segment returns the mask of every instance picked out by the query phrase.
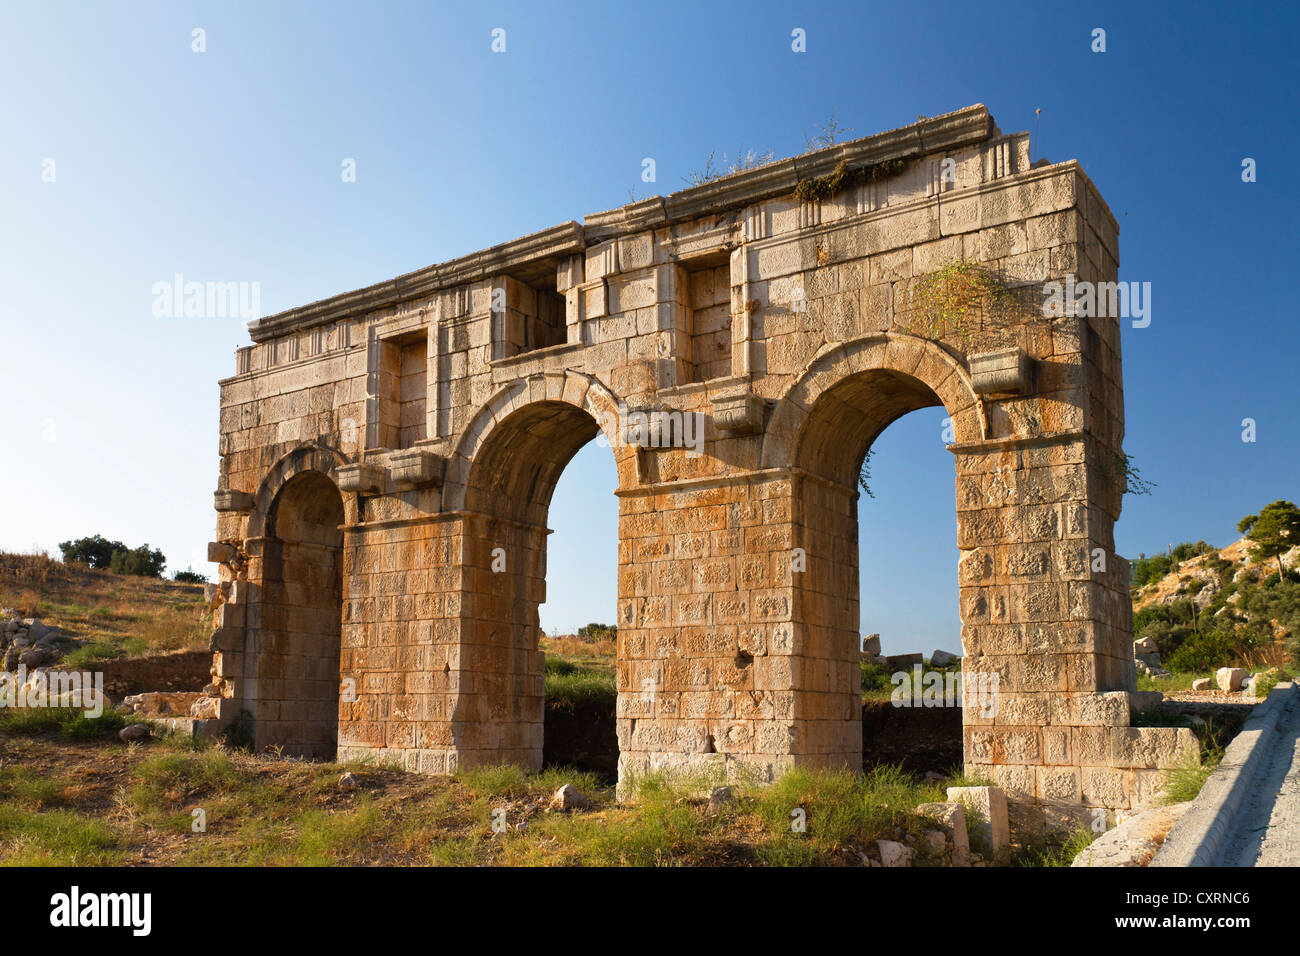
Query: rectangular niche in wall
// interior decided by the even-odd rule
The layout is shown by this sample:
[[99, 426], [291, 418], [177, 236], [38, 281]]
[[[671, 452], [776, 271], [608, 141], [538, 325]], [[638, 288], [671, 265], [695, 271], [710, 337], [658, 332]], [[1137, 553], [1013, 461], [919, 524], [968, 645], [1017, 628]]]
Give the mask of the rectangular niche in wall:
[[399, 449], [410, 448], [427, 438], [428, 329], [420, 329], [381, 340], [380, 347], [378, 430], [378, 447]]
[[730, 256], [725, 250], [681, 262], [687, 276], [691, 381], [700, 381], [729, 376], [732, 370], [731, 357], [732, 334]]
[[494, 359], [504, 358], [564, 343], [567, 335], [564, 297], [557, 290], [555, 267], [525, 282], [507, 276], [499, 280], [493, 290], [494, 299], [492, 317]]

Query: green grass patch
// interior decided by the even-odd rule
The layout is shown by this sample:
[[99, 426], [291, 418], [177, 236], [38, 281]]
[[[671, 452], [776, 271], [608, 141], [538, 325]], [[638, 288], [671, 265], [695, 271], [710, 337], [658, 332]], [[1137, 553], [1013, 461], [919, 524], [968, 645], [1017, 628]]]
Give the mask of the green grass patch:
[[99, 643], [87, 644], [68, 653], [59, 663], [59, 668], [72, 670], [87, 668], [93, 664], [118, 658], [122, 655], [119, 648]]
[[[757, 812], [779, 844], [777, 856], [800, 860], [807, 856], [792, 852], [791, 841], [808, 840], [824, 855], [851, 846], [862, 846], [899, 828], [918, 834], [934, 825], [915, 813], [917, 804], [944, 801], [946, 783], [923, 783], [895, 766], [879, 766], [868, 772], [791, 770], [757, 793]], [[804, 823], [807, 832], [799, 833], [795, 823]]]
[[3, 802], [0, 806], [0, 864], [11, 866], [70, 866], [109, 865], [120, 863], [125, 847], [124, 840], [106, 823], [63, 809], [29, 809]]
[[70, 739], [79, 740], [93, 740], [114, 735], [124, 727], [126, 722], [123, 716], [113, 711], [107, 711], [96, 717], [87, 717], [82, 710], [66, 707], [14, 707], [0, 709], [0, 731], [18, 736], [30, 736], [57, 732]]
[[1081, 824], [1072, 831], [1065, 833], [1047, 834], [1021, 846], [1018, 852], [1011, 858], [1015, 866], [1037, 867], [1069, 867], [1076, 856], [1101, 835], [1088, 827]]
[[548, 655], [546, 660], [545, 683], [545, 698], [561, 708], [571, 712], [587, 708], [608, 708], [612, 714], [615, 706], [617, 695], [614, 672], [609, 668], [579, 664], [560, 658]]
[[1206, 674], [1189, 670], [1189, 672], [1173, 672], [1171, 677], [1165, 678], [1155, 678], [1141, 674], [1137, 674], [1137, 691], [1160, 691], [1164, 693], [1178, 692], [1191, 690], [1192, 682]]
[[1162, 776], [1164, 780], [1162, 802], [1166, 804], [1182, 803], [1195, 799], [1205, 782], [1217, 767], [1223, 756], [1223, 748], [1214, 742], [1207, 743], [1203, 742], [1202, 753], [1198, 758], [1185, 754], [1176, 765], [1163, 771]]

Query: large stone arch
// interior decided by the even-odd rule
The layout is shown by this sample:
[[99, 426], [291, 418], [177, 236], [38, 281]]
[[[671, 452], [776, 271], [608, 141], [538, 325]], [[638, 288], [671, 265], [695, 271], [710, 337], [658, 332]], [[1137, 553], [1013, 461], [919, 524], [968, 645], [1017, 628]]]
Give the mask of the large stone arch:
[[797, 675], [792, 682], [792, 729], [801, 741], [797, 762], [823, 766], [861, 766], [862, 726], [859, 637], [860, 625], [859, 578], [858, 477], [861, 463], [878, 436], [899, 417], [926, 407], [942, 407], [948, 414], [946, 441], [954, 449], [984, 439], [984, 411], [962, 363], [938, 344], [906, 334], [882, 334], [837, 345], [818, 355], [779, 401], [764, 441], [763, 465], [790, 473], [791, 541], [797, 556], [790, 576], [792, 611], [790, 641]]
[[[257, 322], [222, 390], [217, 552], [230, 558], [220, 582], [232, 598], [219, 610], [214, 671], [223, 696], [244, 671], [244, 611], [253, 625], [275, 498], [303, 474], [318, 473], [346, 489], [342, 673], [355, 678], [357, 699], [340, 703], [339, 757], [396, 759], [409, 769], [441, 773], [470, 762], [538, 763], [541, 660], [534, 646], [536, 605], [545, 597], [545, 520], [551, 489], [573, 450], [603, 429], [613, 449], [619, 481], [617, 723], [620, 775], [656, 769], [725, 769], [747, 763], [770, 777], [795, 764], [856, 764], [849, 688], [858, 665], [844, 651], [851, 617], [833, 599], [851, 583], [842, 554], [860, 455], [893, 418], [919, 406], [944, 405], [952, 424], [965, 671], [998, 676], [1002, 692], [996, 717], [964, 715], [966, 769], [999, 782], [1017, 803], [1038, 808], [1129, 807], [1146, 798], [1191, 736], [1186, 730], [1129, 727], [1135, 691], [1126, 564], [1113, 550], [1122, 483], [1124, 423], [1118, 321], [1041, 313], [1036, 292], [1065, 279], [1108, 284], [1118, 276], [1118, 225], [1077, 161], [1030, 165], [1027, 134], [1002, 135], [980, 105], [779, 164], [573, 222]], [[1026, 308], [980, 308], [979, 322], [949, 322], [914, 296], [970, 273], [946, 269], [957, 260], [988, 272]], [[703, 425], [699, 449], [623, 446], [620, 399]], [[816, 203], [802, 200], [798, 187], [839, 170], [860, 184]], [[359, 424], [365, 448], [351, 461], [324, 445], [350, 447]], [[794, 548], [809, 551], [806, 578], [792, 578]], [[286, 452], [285, 436], [321, 436], [318, 443]], [[214, 716], [229, 717], [241, 700], [222, 696]], [[955, 180], [935, 170], [955, 158]], [[491, 567], [498, 547], [509, 572]]]
[[602, 432], [611, 444], [621, 485], [635, 472], [635, 451], [619, 443], [620, 403], [610, 390], [594, 378], [568, 371], [533, 376], [499, 390], [469, 422], [450, 460], [444, 494], [444, 508], [459, 516], [461, 563], [464, 585], [458, 624], [458, 691], [449, 705], [449, 725], [458, 765], [510, 762], [539, 770], [543, 759], [544, 659], [539, 649], [539, 605], [545, 601], [548, 508], [561, 474], [578, 450]]
[[977, 442], [986, 438], [987, 424], [983, 406], [973, 389], [968, 372], [956, 358], [935, 342], [903, 333], [888, 333], [858, 339], [831, 347], [816, 356], [777, 403], [764, 436], [761, 458], [763, 468], [793, 466], [798, 456], [797, 444], [809, 440], [805, 426], [813, 406], [826, 394], [862, 373], [877, 372], [892, 378], [903, 394], [896, 414], [866, 436], [868, 442], [894, 419], [924, 405], [909, 402], [925, 400], [910, 390], [907, 381], [914, 382], [931, 393], [945, 407], [952, 422], [954, 442], [960, 444]]
[[[526, 427], [552, 420], [560, 426], [577, 426], [573, 436], [564, 443], [573, 449], [564, 460], [565, 465], [575, 451], [597, 434], [592, 425], [602, 433], [614, 454], [620, 487], [626, 487], [636, 479], [636, 450], [622, 443], [620, 433], [622, 401], [596, 377], [571, 370], [541, 374], [509, 383], [496, 391], [473, 416], [459, 435], [448, 461], [443, 496], [443, 508], [451, 512], [466, 509], [471, 476], [477, 463], [482, 463], [485, 451], [525, 436]], [[513, 429], [515, 434], [501, 437]]]

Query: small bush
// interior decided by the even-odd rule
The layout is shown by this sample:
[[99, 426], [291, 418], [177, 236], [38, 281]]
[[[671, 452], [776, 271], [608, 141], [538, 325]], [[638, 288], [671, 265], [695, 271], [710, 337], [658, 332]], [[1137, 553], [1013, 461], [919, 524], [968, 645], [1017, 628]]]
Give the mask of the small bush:
[[1153, 583], [1168, 574], [1174, 568], [1174, 561], [1167, 555], [1162, 554], [1149, 557], [1141, 556], [1131, 564], [1131, 583], [1133, 587], [1141, 587], [1149, 583]]
[[92, 568], [105, 569], [110, 567], [114, 553], [129, 550], [123, 542], [106, 539], [97, 534], [92, 536], [60, 543], [59, 546], [64, 562], [85, 564]]
[[861, 665], [861, 682], [863, 691], [868, 692], [890, 690], [892, 685], [890, 672], [883, 666], [872, 660], [862, 660]]
[[1231, 664], [1237, 656], [1233, 638], [1224, 631], [1211, 630], [1191, 634], [1166, 658], [1162, 658], [1165, 666], [1170, 670], [1176, 672], [1204, 672]]
[[572, 662], [565, 659], [552, 656], [547, 656], [545, 663], [545, 673], [548, 675], [566, 676], [575, 673], [578, 669], [577, 665]]
[[99, 535], [92, 536], [60, 543], [59, 547], [65, 563], [80, 563], [96, 569], [108, 569], [120, 574], [160, 577], [167, 561], [161, 550], [151, 549], [145, 544], [133, 549], [119, 541], [106, 539]]
[[614, 640], [618, 634], [616, 626], [593, 622], [579, 628], [576, 636], [584, 640], [593, 641]]

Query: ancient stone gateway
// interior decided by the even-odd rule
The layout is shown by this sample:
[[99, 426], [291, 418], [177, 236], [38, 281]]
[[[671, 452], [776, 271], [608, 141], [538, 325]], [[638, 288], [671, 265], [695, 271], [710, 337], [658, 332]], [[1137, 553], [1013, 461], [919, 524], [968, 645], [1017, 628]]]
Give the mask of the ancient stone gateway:
[[[650, 768], [747, 767], [768, 778], [794, 766], [861, 766], [856, 475], [871, 441], [900, 415], [928, 405], [946, 408], [955, 463], [962, 638], [967, 676], [998, 675], [997, 713], [964, 710], [966, 769], [1003, 785], [1030, 824], [1142, 801], [1193, 739], [1187, 730], [1130, 727], [1135, 685], [1126, 563], [1112, 552], [1123, 486], [1119, 320], [1042, 313], [1048, 280], [1114, 281], [1118, 225], [1076, 161], [1030, 166], [1026, 134], [1002, 135], [981, 105], [560, 225], [494, 248], [257, 321], [222, 389], [217, 559], [224, 562], [207, 714], [246, 720], [256, 743], [314, 755], [388, 759], [429, 774], [496, 761], [541, 765], [544, 693], [537, 606], [545, 599], [547, 508], [558, 477], [578, 448], [602, 432], [612, 447], [618, 474], [618, 733], [621, 775]], [[703, 443], [686, 444], [698, 422]]]

